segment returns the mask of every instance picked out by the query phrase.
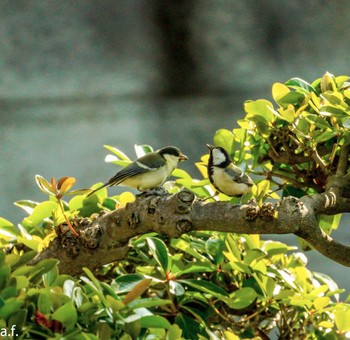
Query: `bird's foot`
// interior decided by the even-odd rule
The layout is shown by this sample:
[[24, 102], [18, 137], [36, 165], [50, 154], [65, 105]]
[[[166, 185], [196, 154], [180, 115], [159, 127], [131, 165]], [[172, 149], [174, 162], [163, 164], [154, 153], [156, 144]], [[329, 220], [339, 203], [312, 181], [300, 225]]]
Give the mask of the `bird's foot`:
[[156, 187], [158, 188], [151, 189], [143, 192], [137, 195], [137, 197], [141, 198], [145, 198], [151, 196], [157, 195], [158, 196], [166, 196], [170, 194], [162, 187]]

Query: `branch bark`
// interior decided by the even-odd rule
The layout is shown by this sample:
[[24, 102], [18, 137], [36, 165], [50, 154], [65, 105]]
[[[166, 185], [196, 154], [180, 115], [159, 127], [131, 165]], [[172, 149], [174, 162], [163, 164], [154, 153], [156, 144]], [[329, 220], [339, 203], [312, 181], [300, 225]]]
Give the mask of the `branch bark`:
[[327, 257], [346, 266], [350, 266], [350, 248], [334, 240], [320, 229], [317, 222], [317, 215], [322, 214], [332, 215], [350, 211], [350, 199], [342, 196], [336, 181], [329, 183], [326, 193], [305, 196], [300, 199], [288, 197], [275, 204], [267, 203], [260, 207], [254, 201], [243, 205], [234, 205], [229, 202], [206, 202], [196, 198], [194, 194], [186, 190], [180, 192], [174, 195], [166, 194], [140, 194], [133, 203], [129, 203], [124, 207], [102, 215], [91, 222], [86, 219], [79, 220], [79, 226], [80, 238], [75, 237], [67, 228], [60, 228], [56, 230], [58, 237], [51, 242], [48, 248], [44, 249], [32, 262], [36, 263], [46, 258], [58, 258], [60, 272], [75, 275], [80, 273], [83, 267], [94, 269], [108, 263], [120, 260], [126, 257], [129, 250], [128, 242], [132, 237], [151, 232], [155, 232], [172, 237], [179, 237], [181, 234], [196, 230], [206, 230], [235, 233], [254, 234], [287, 234], [291, 233], [301, 237], [311, 244], [314, 248]]

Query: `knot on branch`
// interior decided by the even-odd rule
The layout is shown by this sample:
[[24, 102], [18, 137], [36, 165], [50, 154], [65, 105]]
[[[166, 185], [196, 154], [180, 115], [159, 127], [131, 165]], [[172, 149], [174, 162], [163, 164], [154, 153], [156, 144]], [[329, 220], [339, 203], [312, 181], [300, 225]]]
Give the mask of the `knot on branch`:
[[77, 256], [78, 255], [80, 251], [79, 238], [72, 234], [70, 230], [66, 224], [56, 227], [56, 232], [57, 236], [49, 245], [49, 247], [57, 247], [57, 249], [65, 249], [66, 252], [68, 256], [73, 258]]
[[87, 248], [92, 249], [96, 249], [99, 244], [100, 239], [101, 235], [101, 232], [99, 227], [95, 225], [96, 226], [91, 226], [84, 229], [80, 231], [80, 240], [83, 245]]
[[259, 210], [259, 217], [260, 217], [264, 220], [270, 220], [274, 218], [275, 214], [276, 211], [274, 206], [272, 203], [268, 202], [269, 203], [263, 203]]
[[192, 230], [193, 226], [191, 222], [192, 221], [190, 221], [186, 219], [183, 219], [176, 222], [176, 227], [178, 231], [182, 234], [188, 232]]
[[256, 219], [258, 217], [259, 213], [259, 207], [255, 201], [249, 201], [248, 203], [241, 206], [240, 210], [244, 210], [245, 214], [244, 219], [248, 221], [252, 221]]
[[129, 217], [127, 222], [131, 229], [135, 229], [137, 226], [141, 221], [141, 217], [137, 211], [133, 212], [132, 211]]
[[196, 196], [191, 192], [187, 190], [183, 190], [176, 194], [177, 204], [177, 206], [176, 211], [181, 214], [185, 214], [189, 212], [191, 209], [192, 205], [195, 200]]

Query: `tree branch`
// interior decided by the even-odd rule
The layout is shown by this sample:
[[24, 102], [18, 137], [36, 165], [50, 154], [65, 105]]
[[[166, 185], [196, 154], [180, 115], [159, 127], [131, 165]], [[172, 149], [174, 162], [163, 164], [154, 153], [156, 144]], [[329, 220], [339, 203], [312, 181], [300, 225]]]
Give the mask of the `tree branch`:
[[194, 194], [186, 190], [180, 192], [174, 195], [166, 194], [142, 194], [132, 203], [128, 203], [125, 207], [102, 215], [90, 223], [86, 218], [75, 222], [79, 224], [80, 238], [75, 237], [67, 228], [60, 228], [56, 230], [58, 237], [52, 241], [48, 247], [34, 259], [33, 263], [52, 257], [58, 259], [60, 272], [72, 275], [79, 274], [84, 266], [94, 269], [108, 263], [120, 260], [126, 257], [129, 249], [128, 242], [133, 237], [151, 232], [155, 232], [172, 237], [179, 237], [181, 234], [196, 230], [206, 230], [235, 233], [254, 234], [287, 234], [292, 233], [303, 238], [321, 253], [333, 260], [346, 266], [350, 266], [350, 248], [335, 241], [320, 229], [317, 222], [317, 214], [336, 214], [350, 211], [350, 199], [341, 197], [337, 188], [334, 184], [326, 193], [312, 195], [301, 198], [288, 197], [275, 204], [267, 203], [260, 207], [254, 201], [243, 205], [234, 205], [229, 202], [207, 202], [197, 199]]

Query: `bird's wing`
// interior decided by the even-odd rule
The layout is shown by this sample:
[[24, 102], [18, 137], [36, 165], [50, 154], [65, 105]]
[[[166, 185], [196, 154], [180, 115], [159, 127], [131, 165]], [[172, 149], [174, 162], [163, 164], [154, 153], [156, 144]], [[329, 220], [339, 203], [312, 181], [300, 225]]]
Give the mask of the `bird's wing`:
[[157, 154], [147, 154], [147, 162], [153, 165], [149, 166], [144, 165], [143, 161], [145, 156], [141, 157], [136, 161], [128, 165], [122, 169], [114, 176], [108, 181], [108, 185], [117, 185], [119, 184], [128, 178], [132, 177], [136, 175], [156, 170], [165, 164], [165, 160]]
[[239, 168], [238, 167], [231, 163], [225, 170], [225, 173], [231, 177], [233, 181], [237, 182], [238, 183], [244, 183], [248, 185], [253, 185], [253, 183], [250, 177], [246, 174]]

